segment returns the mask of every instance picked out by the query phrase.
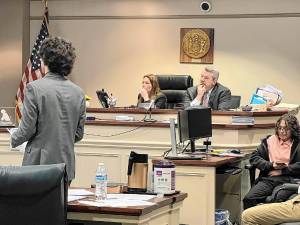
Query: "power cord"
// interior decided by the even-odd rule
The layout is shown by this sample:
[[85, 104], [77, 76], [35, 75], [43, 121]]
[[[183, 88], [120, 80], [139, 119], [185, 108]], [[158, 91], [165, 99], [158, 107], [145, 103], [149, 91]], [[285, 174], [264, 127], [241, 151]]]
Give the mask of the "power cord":
[[182, 153], [186, 152], [187, 147], [189, 146], [191, 142], [187, 142], [189, 143], [183, 148]]
[[[176, 144], [176, 152], [177, 154], [182, 153], [183, 153], [185, 149], [186, 149], [189, 144], [183, 149], [184, 143], [179, 142], [179, 143]], [[167, 150], [162, 154], [162, 157], [164, 157], [168, 155], [168, 153], [173, 149], [171, 148]], [[181, 150], [182, 149], [184, 150]]]
[[[129, 130], [118, 133], [113, 134], [109, 135], [94, 134], [88, 133], [83, 133], [86, 135], [91, 136], [106, 137], [112, 137], [121, 135], [132, 132], [141, 128], [142, 127], [147, 126], [143, 124], [139, 126]], [[136, 122], [140, 122], [144, 121], [145, 117], [146, 118], [146, 114], [143, 119]], [[95, 117], [95, 119], [100, 120], [102, 119]], [[152, 123], [154, 122], [149, 122]]]
[[84, 133], [85, 135], [92, 136], [107, 137], [112, 137], [117, 136], [128, 133], [132, 132], [139, 129], [140, 128], [144, 126], [145, 125], [141, 125], [141, 126], [134, 128], [133, 129], [118, 133], [109, 135], [94, 134], [88, 133]]

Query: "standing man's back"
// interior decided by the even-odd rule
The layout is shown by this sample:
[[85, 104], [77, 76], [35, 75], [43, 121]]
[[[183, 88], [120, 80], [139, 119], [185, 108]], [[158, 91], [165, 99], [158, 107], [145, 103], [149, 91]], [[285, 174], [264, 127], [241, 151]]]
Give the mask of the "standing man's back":
[[23, 160], [23, 165], [51, 164], [64, 162], [67, 166], [68, 179], [71, 181], [75, 176], [75, 162], [74, 143], [82, 139], [83, 135], [85, 118], [85, 100], [83, 90], [65, 77], [71, 72], [75, 58], [75, 53], [71, 43], [57, 37], [53, 37], [45, 40], [40, 49], [40, 54], [46, 66], [46, 73], [45, 77], [39, 80], [29, 83], [26, 88], [25, 97], [23, 105], [22, 118], [19, 128], [12, 136], [12, 146], [14, 147], [19, 145], [28, 140]]

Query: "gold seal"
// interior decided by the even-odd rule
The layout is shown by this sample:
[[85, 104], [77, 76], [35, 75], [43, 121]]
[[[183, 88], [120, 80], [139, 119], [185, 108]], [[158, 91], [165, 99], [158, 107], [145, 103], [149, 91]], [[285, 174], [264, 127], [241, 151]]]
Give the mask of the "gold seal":
[[210, 46], [210, 40], [208, 35], [203, 31], [199, 29], [195, 29], [190, 31], [185, 34], [182, 43], [182, 47], [185, 54], [192, 58], [196, 58], [196, 59], [200, 58], [204, 56], [208, 53]]

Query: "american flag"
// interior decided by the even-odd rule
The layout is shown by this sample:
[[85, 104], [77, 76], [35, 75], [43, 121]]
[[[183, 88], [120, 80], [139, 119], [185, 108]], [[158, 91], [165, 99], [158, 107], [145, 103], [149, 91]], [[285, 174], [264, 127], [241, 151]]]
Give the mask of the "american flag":
[[45, 9], [43, 21], [38, 35], [35, 43], [32, 49], [30, 57], [27, 64], [17, 91], [16, 100], [16, 115], [18, 122], [21, 118], [21, 111], [23, 103], [26, 85], [30, 82], [38, 79], [42, 78], [45, 74], [44, 66], [38, 54], [40, 48], [43, 41], [49, 36], [48, 25], [49, 22], [48, 17], [48, 9], [46, 6]]

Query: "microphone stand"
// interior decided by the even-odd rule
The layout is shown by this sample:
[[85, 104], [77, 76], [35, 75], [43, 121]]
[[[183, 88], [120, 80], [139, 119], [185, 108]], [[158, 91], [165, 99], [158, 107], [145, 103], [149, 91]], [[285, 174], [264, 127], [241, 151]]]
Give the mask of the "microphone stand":
[[151, 102], [148, 109], [147, 108], [146, 114], [146, 116], [149, 111], [149, 118], [145, 118], [144, 121], [145, 122], [156, 122], [157, 120], [152, 118], [152, 113], [151, 115], [152, 107], [153, 103], [154, 105], [154, 101], [151, 101]]
[[211, 141], [209, 141], [209, 138], [206, 138], [206, 141], [203, 142], [203, 146], [204, 144], [206, 148], [205, 149], [205, 154], [207, 158], [207, 160], [210, 156], [210, 152], [209, 145], [211, 145]]

